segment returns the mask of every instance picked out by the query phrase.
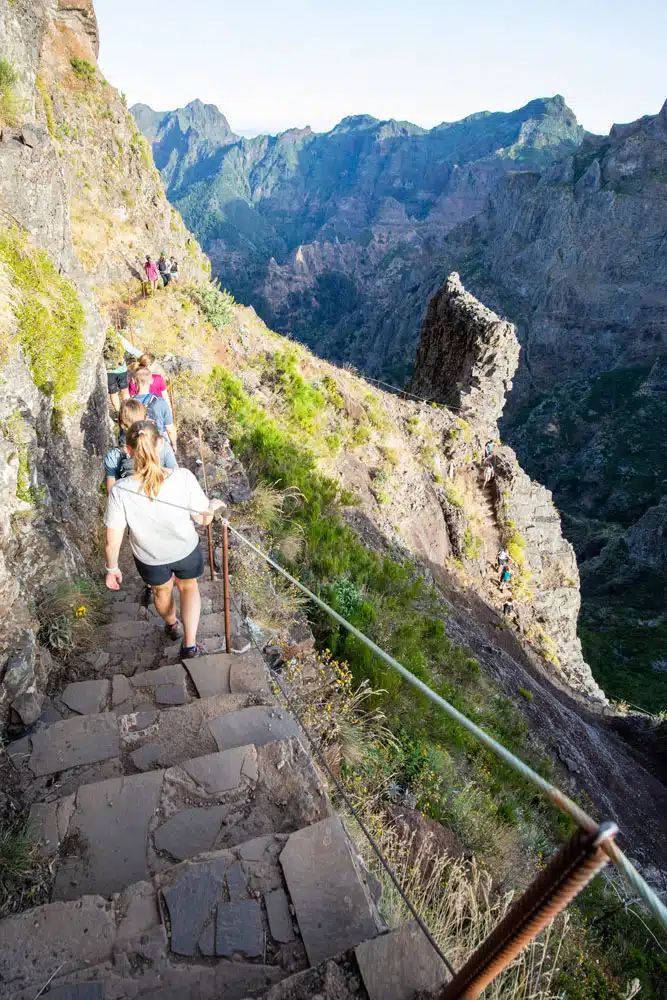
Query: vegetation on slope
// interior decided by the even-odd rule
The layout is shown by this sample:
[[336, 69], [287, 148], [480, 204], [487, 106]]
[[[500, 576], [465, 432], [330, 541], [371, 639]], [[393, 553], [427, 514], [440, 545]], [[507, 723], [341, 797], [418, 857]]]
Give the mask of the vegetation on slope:
[[[281, 352], [262, 359], [262, 379], [268, 374], [285, 404], [270, 416], [262, 399], [249, 395], [227, 368], [218, 365], [208, 377], [182, 374], [175, 385], [180, 419], [211, 420], [229, 435], [234, 449], [260, 484], [289, 489], [278, 514], [271, 504], [265, 521], [272, 551], [329, 603], [455, 705], [544, 773], [551, 774], [551, 763], [529, 735], [520, 710], [484, 675], [473, 656], [446, 637], [441, 599], [409, 560], [389, 557], [366, 547], [345, 521], [345, 506], [354, 500], [318, 468], [317, 453], [322, 454], [322, 413], [336, 409], [325, 391], [306, 382], [293, 362]], [[349, 665], [356, 684], [368, 681], [375, 692], [370, 706], [382, 710], [393, 738], [371, 747], [362, 762], [344, 771], [348, 787], [363, 797], [385, 797], [390, 789], [453, 832], [464, 850], [474, 854], [499, 886], [522, 888], [532, 876], [537, 866], [570, 831], [570, 825], [503, 766], [369, 654], [365, 648], [323, 616], [312, 613], [320, 648]], [[563, 995], [578, 1000], [621, 1000], [630, 977], [640, 977], [645, 997], [658, 998], [664, 964], [639, 918], [616, 912], [617, 882], [589, 890], [563, 953], [558, 983]]]
[[27, 357], [35, 384], [42, 392], [52, 396], [56, 405], [76, 388], [79, 370], [84, 354], [84, 334], [85, 314], [73, 284], [58, 273], [47, 253], [28, 245], [27, 238], [16, 229], [0, 230], [0, 265], [4, 268], [15, 293], [14, 313], [17, 326], [17, 338]]
[[663, 664], [667, 627], [663, 613], [663, 598], [667, 575], [664, 567], [645, 565], [634, 558], [623, 536], [649, 507], [659, 504], [667, 481], [667, 459], [663, 429], [667, 424], [667, 405], [660, 391], [650, 391], [650, 366], [635, 365], [568, 383], [551, 392], [538, 406], [522, 411], [513, 419], [512, 438], [532, 476], [551, 484], [563, 516], [564, 531], [576, 548], [581, 573], [582, 593], [581, 637], [585, 656], [607, 694], [654, 713], [667, 709], [667, 672]]

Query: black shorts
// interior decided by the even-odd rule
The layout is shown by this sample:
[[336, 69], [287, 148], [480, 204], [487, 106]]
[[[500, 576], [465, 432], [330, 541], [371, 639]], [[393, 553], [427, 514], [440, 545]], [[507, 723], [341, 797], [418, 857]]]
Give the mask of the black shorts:
[[108, 392], [110, 395], [129, 388], [129, 375], [127, 370], [123, 372], [107, 372], [108, 388]]
[[195, 579], [200, 577], [204, 570], [204, 557], [199, 542], [196, 547], [188, 556], [174, 563], [162, 565], [148, 565], [134, 557], [135, 564], [142, 579], [147, 585], [154, 587], [164, 585], [174, 576], [182, 580]]

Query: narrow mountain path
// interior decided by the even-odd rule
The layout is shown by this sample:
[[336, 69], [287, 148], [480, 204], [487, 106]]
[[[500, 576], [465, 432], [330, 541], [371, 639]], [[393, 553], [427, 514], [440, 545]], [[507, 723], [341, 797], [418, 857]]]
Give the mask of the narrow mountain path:
[[181, 662], [180, 642], [170, 643], [155, 609], [142, 606], [143, 586], [125, 555], [123, 590], [111, 596], [108, 623], [100, 628], [96, 647], [85, 654], [80, 669], [87, 679], [69, 682], [50, 699], [45, 715], [33, 732], [8, 746], [13, 783], [30, 812], [32, 830], [49, 859], [52, 876], [51, 902], [0, 921], [0, 1000], [32, 1000], [38, 995], [56, 1000], [120, 1000], [127, 997], [161, 1000], [238, 1000], [251, 997], [286, 1000], [320, 996], [326, 1000], [381, 1000], [398, 982], [400, 999], [445, 981], [444, 969], [420, 931], [410, 924], [390, 933], [379, 914], [376, 883], [363, 872], [342, 821], [336, 816], [294, 719], [275, 700], [263, 655], [251, 644], [247, 623], [232, 611], [232, 646], [244, 652], [226, 654], [222, 581], [203, 581], [200, 637], [207, 655]]

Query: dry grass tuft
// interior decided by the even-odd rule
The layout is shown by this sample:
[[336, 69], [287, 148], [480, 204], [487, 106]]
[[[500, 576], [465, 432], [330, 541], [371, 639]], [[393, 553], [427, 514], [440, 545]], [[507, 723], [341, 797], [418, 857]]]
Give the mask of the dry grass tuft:
[[81, 579], [74, 582], [59, 585], [52, 594], [40, 601], [37, 607], [37, 613], [40, 623], [40, 641], [64, 658], [68, 658], [76, 651], [92, 648], [95, 644], [97, 630], [106, 620], [107, 599], [103, 591], [92, 581]]
[[48, 860], [44, 857], [39, 846], [31, 837], [26, 820], [21, 818], [0, 828], [0, 918], [48, 901], [48, 896], [51, 878], [51, 872]]

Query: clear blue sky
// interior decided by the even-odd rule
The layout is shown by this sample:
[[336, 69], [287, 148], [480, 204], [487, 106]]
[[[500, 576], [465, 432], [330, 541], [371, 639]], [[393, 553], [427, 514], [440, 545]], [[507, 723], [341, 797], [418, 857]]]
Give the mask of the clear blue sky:
[[221, 108], [236, 131], [275, 131], [308, 124], [318, 130], [328, 129], [347, 114], [367, 113], [383, 118], [407, 119], [427, 127], [481, 110], [511, 110], [536, 97], [562, 93], [583, 125], [594, 132], [607, 132], [611, 125], [658, 111], [667, 96], [667, 0], [424, 0], [190, 0], [94, 0], [101, 28], [101, 66], [112, 84], [125, 91], [131, 104], [140, 100], [159, 110], [170, 110], [198, 97]]

